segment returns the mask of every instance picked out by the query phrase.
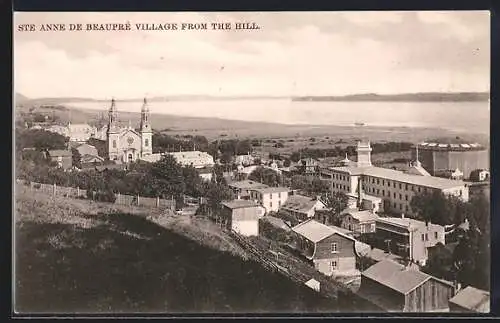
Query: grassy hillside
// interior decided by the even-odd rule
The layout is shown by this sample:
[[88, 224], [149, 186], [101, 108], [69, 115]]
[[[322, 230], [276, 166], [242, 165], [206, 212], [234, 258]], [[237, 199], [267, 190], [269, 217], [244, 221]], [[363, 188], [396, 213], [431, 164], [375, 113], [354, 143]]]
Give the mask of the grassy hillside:
[[268, 272], [259, 265], [227, 252], [222, 252], [200, 244], [141, 216], [118, 212], [108, 214], [102, 213], [103, 209], [95, 204], [91, 207], [81, 200], [82, 209], [78, 209], [77, 204], [69, 205], [66, 199], [53, 202], [49, 199], [18, 191], [16, 198], [16, 244], [15, 309], [21, 312], [209, 312], [280, 312], [357, 311], [349, 306], [349, 300], [342, 300], [342, 309], [334, 300], [321, 297], [307, 287], [295, 284], [278, 274]]

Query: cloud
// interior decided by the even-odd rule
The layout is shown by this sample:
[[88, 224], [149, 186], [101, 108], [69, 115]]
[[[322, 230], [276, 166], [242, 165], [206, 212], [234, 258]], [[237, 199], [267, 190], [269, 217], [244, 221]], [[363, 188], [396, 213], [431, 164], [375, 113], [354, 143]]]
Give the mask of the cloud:
[[482, 12], [425, 12], [417, 12], [243, 13], [16, 13], [13, 23], [112, 23], [125, 22], [138, 23], [256, 21], [262, 28], [257, 31], [215, 31], [195, 32], [155, 31], [55, 33], [14, 33], [15, 90], [31, 97], [51, 96], [134, 97], [147, 93], [157, 95], [192, 93], [197, 94], [253, 95], [264, 94], [288, 95], [313, 94], [344, 94], [364, 92], [386, 93], [428, 91], [487, 91], [489, 87], [489, 15]]

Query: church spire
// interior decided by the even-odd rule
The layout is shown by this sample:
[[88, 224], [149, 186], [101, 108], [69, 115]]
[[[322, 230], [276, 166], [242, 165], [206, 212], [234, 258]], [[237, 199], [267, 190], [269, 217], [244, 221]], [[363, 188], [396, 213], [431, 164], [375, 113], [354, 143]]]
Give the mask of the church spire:
[[111, 101], [111, 105], [108, 111], [108, 132], [112, 132], [116, 130], [117, 124], [117, 111], [114, 96]]
[[151, 132], [150, 117], [150, 113], [149, 108], [146, 97], [145, 97], [143, 101], [143, 104], [141, 110], [141, 122], [140, 129], [141, 127], [141, 132]]

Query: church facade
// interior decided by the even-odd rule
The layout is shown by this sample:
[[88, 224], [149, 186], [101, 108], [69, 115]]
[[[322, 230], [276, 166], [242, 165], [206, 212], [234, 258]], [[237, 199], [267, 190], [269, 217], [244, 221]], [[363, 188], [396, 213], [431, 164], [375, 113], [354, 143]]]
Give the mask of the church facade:
[[144, 101], [141, 111], [141, 116], [140, 129], [136, 130], [131, 127], [123, 128], [118, 125], [117, 112], [115, 100], [112, 98], [111, 106], [108, 112], [108, 124], [106, 134], [106, 138], [108, 150], [108, 159], [119, 163], [127, 163], [134, 162], [144, 157], [152, 154], [152, 130], [150, 122], [150, 113], [146, 98]]

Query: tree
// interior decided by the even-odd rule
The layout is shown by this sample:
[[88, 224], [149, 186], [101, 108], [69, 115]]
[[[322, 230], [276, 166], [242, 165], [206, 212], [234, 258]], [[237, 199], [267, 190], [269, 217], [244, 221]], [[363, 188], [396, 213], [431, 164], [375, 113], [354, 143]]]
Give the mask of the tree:
[[222, 164], [229, 165], [231, 164], [233, 160], [233, 155], [228, 151], [224, 151], [226, 152], [223, 152], [220, 158], [220, 161]]
[[215, 165], [213, 169], [212, 176], [212, 181], [219, 184], [226, 184], [226, 179], [224, 178], [223, 169], [220, 165]]
[[348, 205], [348, 197], [345, 193], [341, 192], [334, 192], [331, 194], [325, 194], [324, 201], [327, 207], [333, 211], [336, 215], [340, 215], [340, 213], [346, 209]]
[[291, 185], [292, 189], [298, 189], [307, 190], [309, 186], [309, 181], [307, 177], [303, 175], [293, 175], [291, 178]]
[[76, 148], [73, 148], [71, 149], [72, 153], [72, 162], [73, 166], [80, 168], [81, 168], [81, 156], [79, 152]]
[[455, 280], [455, 274], [452, 269], [453, 269], [453, 253], [442, 244], [438, 243], [437, 245], [429, 249], [429, 257], [425, 266], [421, 269], [425, 272], [436, 277], [452, 281]]
[[282, 181], [282, 179], [280, 175], [275, 171], [271, 169], [262, 167], [259, 167], [249, 174], [248, 179], [255, 181], [260, 182], [267, 185], [275, 187], [281, 185]]
[[219, 215], [221, 208], [221, 202], [230, 200], [234, 199], [233, 193], [229, 187], [225, 185], [214, 183], [208, 183], [205, 190], [205, 195], [208, 201], [207, 205], [209, 210], [212, 214]]
[[416, 211], [418, 218], [426, 222], [430, 222], [441, 225], [448, 225], [455, 222], [454, 215], [452, 213], [453, 207], [450, 202], [442, 192], [438, 190], [434, 190], [430, 192], [425, 191], [414, 196], [410, 202], [411, 208]]
[[38, 150], [65, 149], [69, 140], [70, 139], [59, 134], [39, 129], [16, 129], [16, 148], [19, 152], [24, 148], [34, 148]]
[[323, 201], [330, 210], [328, 214], [329, 218], [328, 222], [334, 225], [339, 226], [341, 221], [340, 214], [347, 208], [348, 204], [348, 197], [345, 193], [341, 192], [335, 192], [331, 194], [324, 194]]
[[174, 157], [170, 155], [165, 155], [161, 160], [153, 164], [151, 170], [151, 174], [154, 179], [154, 184], [160, 196], [170, 196], [172, 195], [177, 198], [181, 197], [184, 192], [185, 192], [186, 186], [184, 179], [182, 167], [179, 165]]

